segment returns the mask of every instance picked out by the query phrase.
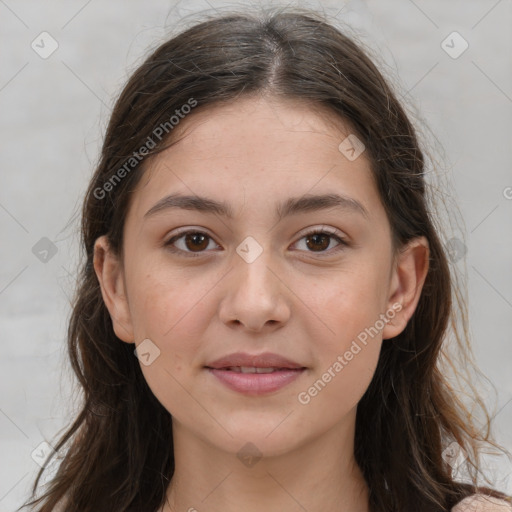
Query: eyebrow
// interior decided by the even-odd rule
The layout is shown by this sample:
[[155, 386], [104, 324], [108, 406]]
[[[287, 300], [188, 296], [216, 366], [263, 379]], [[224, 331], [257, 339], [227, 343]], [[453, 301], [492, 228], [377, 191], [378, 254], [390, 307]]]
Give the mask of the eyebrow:
[[[368, 219], [369, 215], [367, 209], [358, 201], [354, 199], [343, 195], [335, 194], [325, 194], [321, 195], [306, 195], [294, 198], [289, 198], [277, 206], [276, 213], [278, 220], [296, 214], [335, 208], [346, 211], [360, 214]], [[180, 209], [191, 210], [223, 216], [231, 219], [234, 217], [232, 208], [229, 204], [206, 197], [176, 194], [171, 194], [161, 199], [144, 214], [144, 220], [168, 209]]]

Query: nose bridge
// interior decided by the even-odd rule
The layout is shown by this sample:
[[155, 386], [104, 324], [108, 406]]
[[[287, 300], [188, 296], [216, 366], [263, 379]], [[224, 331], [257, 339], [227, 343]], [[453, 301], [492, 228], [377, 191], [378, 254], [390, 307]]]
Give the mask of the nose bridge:
[[233, 269], [230, 275], [220, 310], [221, 319], [226, 323], [234, 322], [241, 323], [251, 330], [258, 330], [268, 323], [272, 324], [285, 321], [288, 317], [289, 312], [283, 292], [283, 286], [276, 274], [278, 266], [277, 258], [273, 258], [272, 252], [268, 245], [261, 244], [251, 237], [247, 237], [236, 249], [237, 254], [233, 254]]
[[239, 245], [236, 249], [237, 254], [234, 258], [236, 280], [240, 281], [240, 287], [243, 291], [247, 291], [257, 293], [269, 293], [274, 286], [276, 278], [274, 274], [270, 269], [276, 265], [276, 259], [272, 257], [272, 252], [268, 244], [264, 245], [261, 235], [259, 238], [261, 243], [257, 241], [254, 237], [248, 236]]

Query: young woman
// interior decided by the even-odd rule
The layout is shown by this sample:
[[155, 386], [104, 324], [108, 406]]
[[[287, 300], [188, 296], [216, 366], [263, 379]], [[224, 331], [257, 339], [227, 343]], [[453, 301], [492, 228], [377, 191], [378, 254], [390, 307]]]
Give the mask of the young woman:
[[[313, 12], [282, 10], [260, 15], [238, 14], [219, 16], [191, 27], [160, 46], [131, 77], [112, 112], [99, 163], [84, 202], [82, 232], [86, 255], [69, 328], [69, 355], [83, 391], [83, 409], [55, 447], [63, 459], [45, 494], [29, 502], [40, 512], [135, 511], [139, 512], [210, 511], [455, 512], [512, 510], [508, 497], [478, 483], [480, 443], [487, 441], [457, 398], [441, 368], [441, 351], [460, 304], [428, 200], [424, 158], [412, 125], [378, 69], [355, 42]], [[472, 478], [462, 484], [454, 473], [464, 467]], [[463, 335], [454, 330], [462, 350], [469, 350]]]

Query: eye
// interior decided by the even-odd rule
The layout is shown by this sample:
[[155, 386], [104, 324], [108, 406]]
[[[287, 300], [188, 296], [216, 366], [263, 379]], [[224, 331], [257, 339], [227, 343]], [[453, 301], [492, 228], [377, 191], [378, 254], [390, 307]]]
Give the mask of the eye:
[[[195, 230], [190, 230], [181, 233], [173, 237], [166, 242], [165, 245], [171, 252], [178, 253], [183, 253], [187, 256], [194, 257], [200, 256], [203, 251], [208, 248], [209, 244], [208, 240], [213, 241], [213, 239], [207, 234], [203, 232]], [[180, 242], [181, 248], [175, 245], [176, 242]]]
[[[169, 239], [164, 245], [173, 253], [180, 253], [189, 257], [195, 257], [199, 256], [209, 248], [210, 244], [213, 240], [207, 233], [196, 230], [189, 230], [180, 233]], [[311, 231], [302, 236], [298, 241], [306, 240], [305, 247], [305, 252], [324, 253], [328, 252], [328, 255], [342, 250], [349, 245], [342, 237], [336, 235], [336, 231], [333, 232], [323, 227]], [[333, 239], [339, 244], [329, 249]]]
[[[344, 249], [349, 244], [340, 236], [336, 235], [337, 231], [331, 231], [324, 228], [318, 228], [307, 233], [301, 238], [297, 244], [304, 239], [305, 241], [306, 252], [321, 253], [322, 257], [326, 252], [329, 255], [336, 253]], [[329, 248], [333, 239], [339, 244], [330, 249]]]

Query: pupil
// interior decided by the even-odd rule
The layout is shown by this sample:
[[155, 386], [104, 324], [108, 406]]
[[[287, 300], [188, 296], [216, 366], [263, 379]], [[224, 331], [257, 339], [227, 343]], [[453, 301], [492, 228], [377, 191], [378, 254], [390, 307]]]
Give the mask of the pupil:
[[[200, 233], [194, 233], [186, 236], [187, 247], [192, 250], [195, 248], [196, 249], [202, 249], [206, 248], [208, 244], [206, 242], [206, 246], [204, 243], [206, 239], [206, 236]], [[192, 242], [192, 246], [188, 245], [191, 240]], [[198, 241], [199, 239], [199, 244], [197, 243]], [[202, 243], [202, 245], [198, 245]]]
[[[328, 236], [324, 234], [315, 234], [308, 237], [307, 241], [314, 240], [313, 245], [318, 243], [318, 239], [321, 238], [324, 242], [327, 241], [327, 243], [323, 243], [321, 248], [319, 249], [325, 249], [328, 247], [329, 243]], [[308, 243], [308, 247], [313, 248], [314, 250], [315, 247], [310, 247]], [[316, 245], [316, 248], [319, 248], [318, 245]]]

